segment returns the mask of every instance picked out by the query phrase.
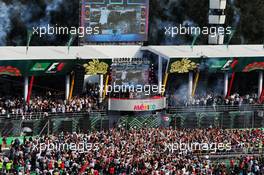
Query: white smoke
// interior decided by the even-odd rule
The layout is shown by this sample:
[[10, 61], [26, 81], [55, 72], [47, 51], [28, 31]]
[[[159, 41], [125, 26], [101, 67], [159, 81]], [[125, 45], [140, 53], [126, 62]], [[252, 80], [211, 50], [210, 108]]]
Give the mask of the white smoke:
[[231, 0], [229, 1], [232, 8], [234, 12], [233, 23], [233, 27], [237, 27], [240, 21], [241, 15], [240, 16], [240, 11], [235, 5], [235, 1], [237, 0]]
[[[229, 2], [234, 14], [232, 23], [232, 27], [235, 29], [237, 28], [240, 22], [241, 17], [241, 13], [239, 8], [237, 8], [235, 4], [236, 0], [229, 0]], [[241, 44], [242, 44], [246, 41], [244, 41], [244, 37], [242, 33], [240, 35]]]
[[34, 15], [38, 14], [42, 9], [35, 3], [22, 3], [16, 0], [11, 2], [8, 4], [5, 3], [0, 0], [0, 45], [6, 45], [6, 38], [12, 28], [12, 18], [15, 18], [24, 24], [25, 24], [28, 29], [29, 29], [35, 26], [35, 27], [39, 27], [46, 26], [51, 23], [51, 13], [59, 10], [59, 9], [62, 4], [63, 0], [45, 0], [46, 7], [44, 12], [45, 14], [42, 18], [38, 19], [34, 19]]
[[58, 10], [63, 1], [64, 0], [45, 0], [45, 1], [47, 5], [46, 9], [46, 13], [45, 17], [40, 20], [40, 25], [41, 27], [46, 26], [46, 28], [49, 23], [50, 25], [51, 17], [51, 13]]
[[6, 4], [0, 1], [0, 46], [4, 45], [4, 44], [6, 41], [6, 36], [9, 31], [10, 31], [11, 25], [10, 17], [9, 8]]
[[180, 10], [182, 5], [185, 0], [172, 0], [164, 1], [166, 0], [161, 0], [157, 2], [159, 2], [159, 6], [162, 7], [162, 16], [164, 16], [164, 18], [158, 18], [158, 17], [153, 20], [152, 26], [150, 26], [151, 30], [151, 38], [156, 38], [160, 41], [157, 41], [161, 44], [171, 45], [186, 44], [188, 35], [175, 35], [174, 37], [170, 37], [165, 35], [162, 36], [164, 36], [163, 41], [161, 38], [157, 38], [159, 32], [166, 32], [165, 27], [173, 27], [182, 25], [187, 26], [198, 26], [191, 18], [191, 17], [184, 15], [186, 14], [181, 14], [184, 16], [184, 20], [180, 22], [181, 17], [180, 16], [178, 20], [173, 14], [175, 14], [175, 11]]
[[56, 11], [60, 6], [62, 4], [63, 0], [46, 0], [46, 4], [48, 5], [46, 9], [46, 12], [49, 13], [52, 11]]
[[183, 103], [187, 102], [188, 98], [188, 84], [183, 84], [175, 90], [174, 94], [176, 98], [176, 102], [177, 101], [181, 103]]

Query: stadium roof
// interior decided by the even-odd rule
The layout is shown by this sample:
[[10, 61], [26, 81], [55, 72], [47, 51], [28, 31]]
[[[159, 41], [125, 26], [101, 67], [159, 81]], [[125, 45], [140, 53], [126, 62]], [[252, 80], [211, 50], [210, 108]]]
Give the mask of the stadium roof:
[[71, 47], [68, 55], [67, 46], [51, 47], [40, 46], [36, 47], [35, 46], [29, 47], [28, 53], [26, 55], [26, 47], [0, 47], [0, 60], [30, 60], [63, 59], [74, 59], [78, 58], [85, 59], [100, 59], [123, 58], [125, 57], [130, 58], [141, 57], [142, 55], [141, 50], [147, 50], [163, 57], [168, 58], [199, 58], [203, 56], [206, 57], [264, 57], [264, 50], [263, 45], [230, 45], [228, 48], [224, 45], [204, 45], [194, 46], [192, 50], [191, 47], [187, 45], [183, 46], [145, 46], [123, 45], [93, 45], [89, 46]]
[[28, 53], [26, 53], [26, 47], [0, 47], [0, 60], [41, 60], [72, 59], [80, 58], [85, 59], [92, 59], [90, 58], [99, 59], [106, 59], [119, 58], [128, 57], [130, 58], [139, 57], [140, 51], [140, 46], [136, 46], [130, 45], [132, 46], [89, 46], [71, 47], [68, 54], [68, 46], [61, 47], [63, 46], [56, 47], [36, 46], [29, 47]]
[[204, 56], [213, 58], [216, 57], [264, 57], [264, 50], [263, 45], [229, 45], [229, 48], [225, 45], [200, 45], [198, 46], [194, 46], [193, 49], [189, 46], [149, 46], [141, 48], [144, 50], [148, 50], [156, 54], [166, 58], [199, 58]]

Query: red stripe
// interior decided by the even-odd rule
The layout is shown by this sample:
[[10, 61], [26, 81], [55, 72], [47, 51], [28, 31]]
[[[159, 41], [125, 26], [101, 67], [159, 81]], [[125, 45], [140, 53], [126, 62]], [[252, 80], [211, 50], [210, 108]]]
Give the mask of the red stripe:
[[264, 99], [264, 89], [263, 87], [262, 92], [259, 98], [259, 102], [262, 103], [263, 103]]
[[32, 76], [30, 81], [30, 85], [28, 90], [27, 101], [28, 105], [31, 97], [31, 95], [34, 81], [34, 76]]
[[234, 73], [233, 71], [232, 76], [228, 90], [227, 99], [231, 94], [231, 92], [233, 84], [235, 77], [235, 71]]
[[235, 58], [231, 65], [231, 67], [233, 70], [233, 71], [231, 79], [228, 90], [227, 97], [225, 98], [227, 98], [231, 95], [231, 91], [233, 86], [233, 84], [235, 77], [235, 73], [234, 69], [235, 67], [238, 63], [238, 59], [236, 58]]

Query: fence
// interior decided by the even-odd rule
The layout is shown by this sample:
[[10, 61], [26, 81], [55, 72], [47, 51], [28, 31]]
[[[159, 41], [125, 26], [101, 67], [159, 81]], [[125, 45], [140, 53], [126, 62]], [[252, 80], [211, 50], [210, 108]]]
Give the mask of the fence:
[[[165, 111], [163, 111], [157, 115], [147, 114], [136, 116], [132, 114], [129, 116], [118, 116], [118, 121], [115, 126], [118, 127], [124, 127], [127, 129], [149, 127], [164, 127], [171, 126], [175, 128], [206, 128], [210, 127], [225, 128], [264, 128], [264, 105], [220, 105], [218, 106], [184, 106], [170, 107]], [[57, 133], [62, 131], [75, 132], [88, 132], [92, 130], [97, 130], [108, 129], [112, 127], [111, 122], [111, 115], [108, 115], [107, 111], [92, 111], [88, 112], [60, 113], [39, 113], [19, 115], [17, 114], [0, 115], [0, 131], [2, 135], [20, 135], [22, 128], [27, 127], [32, 128], [34, 135], [42, 134]]]
[[201, 106], [197, 105], [191, 106], [184, 106], [168, 107], [167, 111], [169, 114], [176, 113], [196, 112], [225, 112], [244, 111], [258, 111], [263, 112], [264, 110], [264, 105], [262, 104], [244, 104], [240, 105], [219, 105]]
[[[0, 116], [0, 131], [1, 135], [10, 136], [16, 136], [20, 135], [24, 128], [30, 128], [33, 135], [46, 134], [56, 133], [64, 131], [67, 132], [88, 132], [90, 125], [90, 118], [91, 112], [75, 112], [73, 113], [46, 113], [22, 114], [24, 115], [18, 114], [9, 114]], [[99, 113], [102, 111], [93, 111], [93, 113]]]
[[171, 119], [171, 126], [179, 128], [206, 128], [210, 127], [227, 128], [259, 128], [264, 127], [264, 105], [252, 105], [246, 104], [248, 105], [229, 105], [207, 106], [185, 106], [169, 107], [167, 110], [167, 114]]

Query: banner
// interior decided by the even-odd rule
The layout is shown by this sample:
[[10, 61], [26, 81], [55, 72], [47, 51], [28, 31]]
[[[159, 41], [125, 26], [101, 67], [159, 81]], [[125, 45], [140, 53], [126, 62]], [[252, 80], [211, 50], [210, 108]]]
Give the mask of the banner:
[[241, 58], [237, 58], [237, 63], [234, 69], [231, 68], [232, 65], [235, 59], [233, 58], [172, 58], [170, 61], [168, 69], [168, 73], [187, 73], [190, 71], [198, 70], [202, 71], [215, 72], [222, 72], [226, 71], [233, 72], [249, 72], [253, 71], [264, 70], [264, 57], [239, 57]]
[[110, 98], [109, 101], [109, 106], [108, 104], [109, 109], [107, 110], [116, 111], [152, 111], [161, 110], [166, 108], [166, 98], [164, 97], [159, 97], [161, 98], [139, 99], [116, 99]]
[[33, 76], [56, 75], [62, 75], [67, 74], [72, 71], [73, 67], [77, 64], [77, 62], [73, 60], [10, 60], [6, 61], [2, 60], [0, 62], [0, 75], [21, 76]]

